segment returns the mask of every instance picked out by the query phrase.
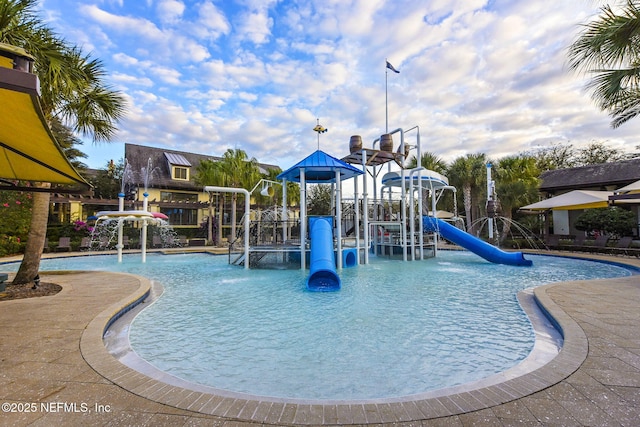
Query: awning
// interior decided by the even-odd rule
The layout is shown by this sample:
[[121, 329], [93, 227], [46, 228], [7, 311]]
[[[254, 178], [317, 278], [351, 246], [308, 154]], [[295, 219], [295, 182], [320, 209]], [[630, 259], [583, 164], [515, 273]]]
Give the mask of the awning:
[[608, 207], [608, 197], [614, 194], [610, 191], [575, 190], [570, 192], [535, 203], [522, 207], [518, 210], [525, 211], [564, 210], [575, 210], [595, 208], [603, 208]]
[[615, 189], [615, 193], [621, 194], [620, 193], [636, 192], [640, 192], [640, 180], [637, 181], [632, 183], [626, 186], [616, 190]]
[[0, 67], [0, 179], [15, 181], [33, 181], [72, 185], [82, 192], [91, 188], [90, 184], [75, 170], [55, 140], [47, 124], [39, 103], [38, 88], [39, 84], [36, 76], [27, 72], [4, 67]]

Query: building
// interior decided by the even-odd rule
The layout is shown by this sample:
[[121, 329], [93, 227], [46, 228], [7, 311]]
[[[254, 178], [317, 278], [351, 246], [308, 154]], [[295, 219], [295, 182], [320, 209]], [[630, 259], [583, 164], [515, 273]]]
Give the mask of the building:
[[[540, 177], [541, 183], [539, 188], [543, 198], [547, 199], [577, 190], [603, 192], [604, 197], [602, 205], [611, 204], [609, 197], [605, 192], [612, 194], [617, 190], [640, 180], [640, 157], [629, 160], [547, 171], [542, 173]], [[577, 235], [583, 232], [574, 228], [575, 221], [584, 210], [575, 208], [563, 209], [559, 207], [552, 210], [552, 215], [546, 217], [550, 234], [569, 235]], [[640, 225], [640, 215], [638, 201], [621, 204], [634, 212]], [[634, 234], [638, 235], [637, 227]]]
[[[208, 216], [209, 195], [193, 182], [197, 166], [204, 160], [220, 161], [221, 157], [165, 149], [126, 143], [124, 157], [127, 164], [122, 182], [125, 195], [125, 210], [142, 209], [144, 193], [148, 193], [148, 210], [152, 212], [160, 212], [168, 216], [168, 221], [177, 232], [192, 236]], [[107, 199], [90, 196], [53, 195], [51, 213], [59, 222], [86, 221], [98, 211], [118, 210], [118, 198]], [[281, 170], [277, 165], [259, 164], [260, 172], [267, 175], [271, 169]], [[231, 204], [227, 202], [224, 215], [227, 220]], [[98, 172], [93, 170], [94, 175]]]

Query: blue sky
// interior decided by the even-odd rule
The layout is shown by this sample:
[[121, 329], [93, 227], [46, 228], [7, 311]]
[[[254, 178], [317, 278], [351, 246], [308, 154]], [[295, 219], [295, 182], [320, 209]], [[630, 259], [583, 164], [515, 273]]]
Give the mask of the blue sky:
[[[330, 131], [320, 136], [320, 149], [338, 158], [348, 155], [349, 136], [359, 134], [367, 147], [385, 131], [385, 59], [401, 72], [388, 74], [389, 129], [419, 127], [423, 151], [430, 151], [449, 161], [466, 154], [483, 152], [494, 159], [555, 143], [570, 143], [579, 148], [593, 141], [606, 141], [609, 146], [630, 151], [639, 144], [640, 118], [612, 130], [606, 113], [599, 111], [584, 88], [587, 79], [566, 69], [566, 50], [584, 22], [598, 12], [599, 1], [581, 0], [557, 2], [522, 0], [309, 0], [302, 1], [250, 0], [225, 1], [135, 0], [43, 0], [40, 4], [42, 15], [59, 34], [102, 60], [109, 74], [108, 82], [126, 95], [129, 111], [113, 143], [93, 145], [88, 139], [81, 149], [90, 156], [84, 163], [97, 168], [124, 157], [124, 142], [219, 156], [228, 148], [240, 148], [260, 161], [286, 169], [317, 149], [316, 119]], [[411, 145], [416, 132], [406, 134]]]

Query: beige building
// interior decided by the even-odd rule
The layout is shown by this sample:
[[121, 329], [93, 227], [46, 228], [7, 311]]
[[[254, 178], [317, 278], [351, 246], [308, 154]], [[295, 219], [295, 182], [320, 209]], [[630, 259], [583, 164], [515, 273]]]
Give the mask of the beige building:
[[[123, 179], [125, 190], [125, 210], [142, 209], [145, 190], [148, 196], [148, 211], [167, 214], [168, 221], [177, 232], [192, 237], [208, 217], [209, 195], [200, 187], [195, 185], [193, 180], [197, 166], [204, 160], [220, 161], [219, 157], [125, 143], [124, 157], [128, 165]], [[90, 196], [54, 195], [52, 198], [51, 215], [60, 222], [86, 221], [98, 212], [118, 209], [118, 198], [108, 199]], [[277, 165], [259, 164], [261, 172], [266, 174], [272, 169], [280, 169]], [[230, 211], [230, 203], [225, 203], [224, 222], [226, 228]], [[239, 203], [238, 217], [242, 216], [243, 203]]]

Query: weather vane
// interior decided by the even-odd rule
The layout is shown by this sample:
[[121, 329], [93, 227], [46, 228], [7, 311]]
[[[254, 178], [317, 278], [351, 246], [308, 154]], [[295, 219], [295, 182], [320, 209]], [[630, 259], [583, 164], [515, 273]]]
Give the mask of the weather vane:
[[325, 133], [329, 130], [325, 128], [319, 123], [319, 119], [317, 119], [317, 125], [312, 129], [317, 132], [318, 136], [317, 137], [318, 151], [319, 149], [319, 138], [321, 133]]

